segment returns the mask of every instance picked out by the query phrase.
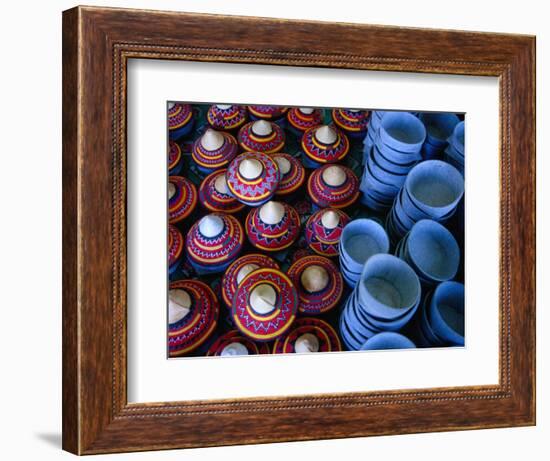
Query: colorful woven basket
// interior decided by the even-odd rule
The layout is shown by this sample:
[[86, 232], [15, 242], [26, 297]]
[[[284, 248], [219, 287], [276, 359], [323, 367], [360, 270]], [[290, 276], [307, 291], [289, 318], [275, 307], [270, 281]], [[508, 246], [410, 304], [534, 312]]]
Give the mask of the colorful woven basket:
[[298, 298], [296, 290], [292, 282], [285, 274], [278, 270], [269, 268], [262, 268], [248, 274], [239, 285], [233, 299], [232, 308], [232, 315], [235, 325], [244, 335], [257, 341], [270, 341], [285, 333], [291, 326], [295, 318], [298, 304]]
[[178, 176], [169, 176], [169, 223], [174, 224], [181, 221], [189, 216], [195, 209], [197, 202], [197, 190], [193, 183], [184, 177]]
[[[339, 243], [343, 228], [350, 220], [349, 216], [341, 210], [329, 208], [325, 208], [313, 213], [308, 220], [305, 227], [305, 232], [306, 240], [310, 248], [318, 254], [323, 256], [330, 257], [338, 256], [339, 252]], [[330, 216], [330, 224], [324, 220], [325, 213], [329, 213], [325, 216]]]
[[339, 162], [345, 158], [349, 151], [349, 140], [341, 131], [332, 125], [321, 125], [309, 129], [304, 132], [301, 143], [302, 150], [305, 155], [304, 159], [306, 166], [310, 166], [314, 167], [329, 163], [335, 163]]
[[193, 110], [191, 104], [169, 103], [168, 110], [168, 117], [169, 139], [176, 140], [189, 134], [193, 127], [194, 123]]
[[296, 192], [304, 184], [306, 176], [304, 167], [299, 160], [289, 154], [281, 153], [278, 153], [270, 155], [276, 162], [279, 168], [281, 178], [278, 186], [275, 192], [275, 196], [288, 196]]
[[[242, 203], [252, 206], [258, 206], [269, 200], [274, 194], [278, 186], [280, 179], [280, 173], [276, 162], [268, 155], [258, 152], [247, 152], [238, 156], [229, 164], [226, 175], [227, 183], [231, 193], [234, 197]], [[258, 168], [259, 172], [256, 177], [246, 177], [243, 173], [243, 168], [247, 162]]]
[[169, 175], [173, 176], [177, 175], [181, 172], [182, 166], [181, 157], [182, 159], [182, 151], [180, 145], [170, 139], [169, 143], [168, 156], [168, 165]]
[[249, 242], [256, 248], [266, 251], [279, 251], [289, 247], [296, 241], [299, 235], [300, 227], [300, 218], [296, 210], [291, 206], [285, 203], [280, 203], [284, 208], [284, 213], [282, 219], [275, 224], [269, 224], [264, 222], [260, 217], [260, 212], [261, 208], [255, 208], [250, 211], [246, 219], [245, 227]]
[[[209, 356], [223, 356], [246, 355], [271, 354], [271, 351], [269, 345], [265, 343], [257, 343], [245, 336], [238, 330], [231, 330], [218, 338], [210, 347], [206, 355]], [[235, 347], [235, 345], [243, 345], [240, 347]]]
[[[309, 340], [311, 348], [311, 342], [316, 342], [315, 347], [316, 351], [310, 349], [309, 352], [338, 352], [342, 350], [341, 343], [335, 330], [326, 322], [320, 319], [311, 317], [304, 317], [296, 320], [291, 331], [275, 340], [273, 347], [273, 354], [302, 352], [296, 350], [296, 343], [304, 339]], [[311, 341], [307, 335], [313, 335], [317, 341]], [[308, 352], [306, 348], [303, 352]]]
[[369, 122], [370, 111], [355, 110], [347, 109], [335, 109], [332, 110], [332, 117], [334, 124], [349, 136], [355, 138], [363, 138], [366, 134]]
[[280, 106], [258, 105], [252, 105], [247, 107], [253, 121], [260, 119], [273, 121], [281, 118], [285, 115], [289, 108]]
[[[265, 267], [275, 269], [279, 269], [278, 263], [268, 256], [257, 253], [252, 253], [240, 257], [231, 264], [224, 273], [221, 284], [222, 297], [226, 305], [231, 308], [233, 299], [239, 283], [239, 278], [241, 278], [248, 273], [254, 270]], [[240, 273], [245, 268], [245, 273]]]
[[[343, 280], [338, 268], [331, 260], [322, 256], [314, 255], [301, 258], [295, 261], [286, 272], [297, 289], [300, 302], [298, 309], [300, 313], [307, 315], [317, 315], [325, 313], [334, 308], [340, 301], [344, 287]], [[322, 274], [324, 281], [319, 278], [317, 284], [313, 280], [310, 290], [304, 280], [304, 275], [313, 274], [318, 277]]]
[[[242, 248], [244, 239], [244, 235], [242, 227], [238, 220], [233, 216], [221, 213], [214, 213], [204, 217], [193, 225], [187, 234], [186, 243], [186, 248], [189, 261], [194, 268], [201, 272], [222, 272], [236, 259]], [[206, 236], [201, 231], [201, 221], [212, 218], [219, 222], [218, 218], [223, 224], [219, 233], [212, 236]]]
[[262, 152], [268, 154], [281, 151], [285, 144], [285, 134], [282, 128], [276, 124], [268, 121], [254, 121], [246, 124], [239, 130], [238, 139], [240, 145], [244, 151]]
[[219, 315], [219, 304], [215, 295], [208, 285], [198, 280], [181, 280], [170, 283], [169, 288], [169, 299], [170, 293], [174, 290], [182, 290], [188, 295], [190, 300], [189, 311], [184, 317], [174, 323], [169, 323], [168, 330], [168, 342], [169, 356], [174, 357], [181, 356], [189, 353], [197, 348], [207, 340], [216, 327]]
[[184, 240], [182, 235], [178, 229], [172, 225], [168, 225], [168, 252], [169, 274], [174, 273], [181, 261], [180, 257], [183, 251], [184, 245]]
[[295, 133], [302, 133], [311, 128], [320, 125], [322, 122], [322, 111], [319, 109], [294, 107], [287, 112], [287, 120], [289, 123], [289, 127], [294, 130]]
[[[200, 137], [194, 142], [192, 150], [192, 157], [200, 170], [208, 173], [220, 168], [225, 167], [237, 155], [238, 147], [236, 139], [230, 134], [226, 132], [217, 131], [209, 129]], [[209, 150], [204, 141], [207, 137], [216, 137], [220, 141], [215, 149]]]
[[211, 105], [207, 113], [207, 119], [210, 126], [217, 130], [224, 130], [229, 131], [236, 130], [242, 126], [247, 120], [247, 112], [246, 107], [237, 105]]
[[205, 177], [200, 186], [199, 191], [199, 199], [201, 204], [207, 209], [212, 212], [223, 212], [231, 214], [237, 213], [243, 209], [245, 205], [241, 203], [234, 197], [230, 193], [226, 179], [226, 169], [222, 169], [214, 172]]
[[[314, 204], [321, 208], [329, 207], [338, 208], [344, 208], [354, 203], [357, 199], [359, 195], [359, 180], [350, 168], [340, 165], [325, 165], [324, 167], [314, 170], [310, 176], [307, 185], [309, 195]], [[341, 184], [331, 184], [325, 179], [325, 175], [329, 175], [333, 170], [328, 169], [339, 169], [344, 173], [345, 177]]]

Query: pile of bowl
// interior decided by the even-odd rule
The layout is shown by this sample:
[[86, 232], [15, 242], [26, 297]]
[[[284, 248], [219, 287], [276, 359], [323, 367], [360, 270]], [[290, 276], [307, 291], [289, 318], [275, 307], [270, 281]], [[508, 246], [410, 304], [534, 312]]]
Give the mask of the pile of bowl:
[[[369, 152], [374, 144], [376, 135], [380, 126], [380, 122], [386, 111], [372, 111], [371, 114], [366, 135], [363, 141], [363, 153]], [[365, 158], [362, 162], [364, 163]]]
[[459, 119], [456, 114], [450, 113], [435, 112], [433, 113], [424, 113], [420, 114], [419, 119], [423, 122], [426, 129], [426, 139], [422, 147], [422, 157], [425, 159], [432, 159], [441, 158], [443, 152], [447, 146], [447, 139], [452, 136], [455, 126], [459, 123]]
[[418, 163], [409, 173], [403, 186], [395, 198], [392, 208], [386, 219], [386, 227], [393, 242], [399, 242], [418, 220], [429, 219], [440, 222], [446, 222], [455, 212], [458, 205], [464, 194], [464, 179], [457, 169], [448, 163], [438, 160], [429, 160]]
[[415, 321], [414, 330], [415, 339], [418, 345], [425, 347], [464, 346], [465, 327], [464, 306], [464, 285], [454, 281], [447, 281], [439, 284], [434, 291], [426, 296], [423, 304], [420, 309]]
[[[365, 145], [364, 156], [365, 167], [360, 188], [362, 192], [362, 203], [373, 210], [378, 211], [383, 211], [390, 208], [395, 198], [406, 179], [408, 172], [422, 159], [421, 150], [426, 138], [426, 130], [423, 123], [415, 116], [407, 112], [386, 112], [380, 120], [378, 129], [374, 136], [374, 142], [369, 149], [370, 141]], [[373, 129], [371, 124], [369, 132]]]
[[354, 288], [361, 275], [364, 266], [367, 260], [375, 254], [382, 253], [388, 253], [390, 248], [390, 243], [388, 235], [382, 226], [377, 222], [371, 219], [355, 219], [344, 226], [339, 243], [339, 250], [340, 266], [343, 278], [350, 287]]
[[451, 280], [456, 276], [460, 262], [460, 250], [458, 244], [450, 231], [436, 221], [428, 220], [422, 220], [415, 223], [411, 230], [399, 243], [396, 248], [395, 253], [399, 258], [405, 261], [414, 269], [423, 285], [432, 286], [440, 282]]
[[465, 149], [464, 142], [465, 141], [464, 134], [464, 128], [465, 130], [464, 120], [456, 125], [452, 134], [448, 139], [448, 144], [444, 154], [444, 159], [448, 162], [453, 165], [464, 175], [464, 165], [465, 167], [464, 158]]
[[370, 257], [365, 264], [358, 283], [349, 297], [341, 313], [340, 322], [340, 328], [342, 339], [349, 350], [360, 350], [369, 339], [380, 333], [391, 331], [395, 332], [400, 330], [411, 321], [417, 311], [421, 298], [421, 287], [419, 279], [414, 270], [404, 261], [392, 255], [386, 254], [377, 254]]

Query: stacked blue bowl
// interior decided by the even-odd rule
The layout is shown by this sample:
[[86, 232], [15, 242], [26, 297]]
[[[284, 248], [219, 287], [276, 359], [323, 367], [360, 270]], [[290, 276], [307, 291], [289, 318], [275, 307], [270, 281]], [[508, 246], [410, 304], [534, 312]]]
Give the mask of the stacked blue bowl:
[[444, 223], [453, 215], [464, 193], [464, 178], [457, 169], [450, 164], [440, 160], [426, 160], [416, 165], [409, 173], [403, 186], [395, 198], [393, 206], [386, 219], [386, 228], [393, 242], [400, 241], [418, 220], [429, 219]]
[[[387, 111], [372, 111], [371, 114], [366, 136], [363, 140], [363, 150], [364, 154], [370, 151], [370, 150], [374, 144], [376, 136], [378, 132], [382, 118]], [[364, 157], [363, 162], [364, 164], [365, 159]]]
[[376, 254], [368, 259], [364, 266], [360, 279], [352, 293], [348, 298], [341, 313], [339, 325], [343, 342], [349, 350], [360, 350], [369, 339], [382, 332], [398, 331], [408, 324], [414, 316], [420, 303], [421, 295], [421, 286], [418, 277], [412, 268], [404, 261], [392, 255], [386, 254]]
[[443, 152], [447, 146], [447, 139], [452, 136], [455, 126], [459, 123], [459, 119], [454, 113], [423, 113], [418, 117], [424, 124], [427, 132], [426, 139], [422, 148], [422, 157], [425, 159], [430, 159], [441, 158]]
[[344, 228], [341, 235], [339, 243], [339, 257], [341, 272], [346, 283], [352, 288], [354, 288], [361, 275], [364, 266], [367, 260], [372, 256], [379, 253], [388, 253], [390, 248], [389, 238], [384, 228], [377, 222], [371, 219], [357, 219], [348, 223]]
[[460, 264], [460, 250], [457, 242], [451, 232], [438, 222], [431, 220], [421, 220], [413, 225], [411, 230], [399, 243], [396, 248], [395, 255], [407, 262], [414, 269], [423, 285], [428, 286], [433, 286], [439, 283], [453, 279], [456, 275]]
[[396, 196], [403, 185], [408, 173], [421, 159], [421, 150], [426, 138], [426, 130], [423, 123], [415, 116], [407, 112], [385, 112], [380, 122], [372, 145], [369, 149], [370, 142], [366, 144], [364, 154], [365, 165], [360, 188], [362, 192], [361, 202], [371, 209], [379, 212], [384, 211], [391, 207]]
[[449, 137], [447, 141], [448, 145], [444, 153], [444, 159], [455, 167], [464, 175], [464, 156], [465, 152], [464, 137], [464, 132], [465, 128], [464, 121], [460, 121], [455, 127], [452, 134]]
[[392, 332], [382, 332], [373, 336], [369, 339], [361, 346], [360, 350], [378, 350], [401, 349], [407, 349], [416, 348], [415, 344], [408, 338], [400, 333]]
[[434, 291], [426, 296], [423, 304], [420, 308], [416, 319], [414, 331], [415, 340], [420, 347], [464, 346], [465, 321], [464, 310], [464, 285], [454, 281], [447, 281], [439, 284]]

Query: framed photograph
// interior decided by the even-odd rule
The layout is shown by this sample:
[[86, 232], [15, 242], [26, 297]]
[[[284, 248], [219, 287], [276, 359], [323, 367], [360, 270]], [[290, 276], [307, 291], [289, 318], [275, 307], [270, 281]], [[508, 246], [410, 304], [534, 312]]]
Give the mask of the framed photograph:
[[63, 449], [78, 454], [86, 454], [531, 425], [535, 424], [535, 38], [526, 36], [103, 8], [79, 7], [63, 12]]

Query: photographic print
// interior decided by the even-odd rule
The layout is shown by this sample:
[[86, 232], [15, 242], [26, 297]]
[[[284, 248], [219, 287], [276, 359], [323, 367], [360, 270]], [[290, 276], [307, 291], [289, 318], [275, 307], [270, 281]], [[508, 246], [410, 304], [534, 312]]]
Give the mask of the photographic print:
[[168, 357], [231, 356], [451, 347], [465, 346], [464, 268], [465, 116], [460, 113], [389, 111], [365, 109], [260, 105], [249, 106], [224, 103], [195, 103], [170, 101], [167, 107], [168, 157], [168, 297], [167, 345]]

